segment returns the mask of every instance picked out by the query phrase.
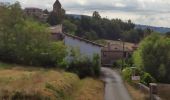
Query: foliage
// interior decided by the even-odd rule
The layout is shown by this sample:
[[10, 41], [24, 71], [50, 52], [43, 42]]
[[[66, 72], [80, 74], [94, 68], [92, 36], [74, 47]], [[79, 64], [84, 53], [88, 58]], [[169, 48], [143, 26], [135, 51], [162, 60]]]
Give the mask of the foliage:
[[155, 78], [158, 82], [161, 82], [170, 83], [170, 50], [170, 39], [168, 37], [162, 36], [158, 34], [154, 33], [156, 34], [152, 34], [146, 38], [141, 42], [138, 50], [134, 53], [133, 57], [135, 66], [136, 66], [145, 71]]
[[149, 86], [149, 83], [151, 83], [155, 82], [154, 78], [148, 73], [144, 72], [142, 76], [141, 77], [141, 81], [140, 82], [148, 86]]
[[170, 32], [167, 32], [166, 35], [168, 37], [170, 37]]
[[74, 35], [77, 29], [77, 26], [75, 24], [68, 20], [64, 20], [63, 22], [64, 30], [66, 33], [69, 33]]
[[123, 78], [128, 82], [132, 82], [131, 78], [132, 74], [132, 69], [130, 68], [125, 68], [124, 70], [123, 68], [122, 74]]
[[16, 63], [29, 65], [44, 66], [55, 66], [59, 65], [60, 62], [62, 62], [66, 54], [65, 48], [63, 44], [64, 43], [57, 42], [59, 43], [53, 43], [50, 38], [50, 34], [48, 30], [47, 29], [48, 26], [29, 19], [24, 17], [24, 15], [20, 6], [19, 3], [15, 3], [15, 4], [7, 6], [4, 6], [0, 8], [0, 35], [0, 60], [11, 63]]
[[140, 76], [140, 82], [148, 86], [149, 86], [149, 83], [151, 83], [155, 82], [155, 79], [148, 73], [144, 72], [141, 70], [137, 68], [132, 68], [128, 67], [124, 69], [123, 69], [122, 73], [123, 77], [127, 82], [132, 83], [132, 79], [131, 78], [133, 75]]
[[113, 67], [116, 68], [121, 68], [122, 66], [122, 60], [120, 60], [122, 59], [118, 60], [113, 63]]
[[80, 56], [80, 52], [79, 51], [74, 49], [74, 51], [72, 48], [72, 54], [70, 55], [72, 59], [71, 60], [69, 64], [69, 66], [67, 70], [71, 72], [73, 72], [77, 74], [80, 78], [84, 78], [88, 76], [97, 77], [100, 75], [100, 62], [99, 60], [100, 58], [98, 54], [94, 54], [93, 57], [93, 59], [91, 59], [87, 57], [83, 56], [84, 57]]
[[124, 39], [124, 41], [135, 43], [138, 43], [144, 36], [144, 31], [140, 29], [135, 29], [137, 30], [132, 29], [128, 31], [125, 31], [122, 35], [122, 36]]
[[96, 19], [100, 19], [101, 17], [99, 13], [100, 12], [94, 11], [92, 17]]
[[[133, 30], [135, 26], [130, 20], [126, 22], [121, 21], [123, 20], [117, 19], [110, 19], [112, 20], [105, 18], [101, 18], [101, 17], [99, 13], [100, 12], [94, 11], [92, 17], [86, 16], [81, 16], [81, 18], [67, 17], [66, 19], [71, 21], [71, 22], [77, 26], [77, 30], [75, 31], [75, 35], [91, 40], [104, 39], [115, 40], [119, 40], [117, 39], [123, 38], [123, 33], [127, 31]], [[136, 36], [136, 34], [140, 34], [140, 32], [138, 31], [134, 31], [139, 33], [134, 33], [133, 31], [132, 36], [130, 32], [129, 35], [131, 35], [127, 37], [127, 40], [133, 42], [139, 42], [139, 39], [141, 35], [139, 37], [138, 35]], [[133, 37], [137, 38], [136, 41]], [[135, 36], [133, 36], [134, 34]]]

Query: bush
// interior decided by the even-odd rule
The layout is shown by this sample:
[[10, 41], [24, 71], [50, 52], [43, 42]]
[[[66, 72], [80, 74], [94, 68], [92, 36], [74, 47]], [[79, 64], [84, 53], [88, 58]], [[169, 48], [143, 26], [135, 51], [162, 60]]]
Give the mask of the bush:
[[148, 86], [149, 86], [149, 83], [151, 83], [155, 82], [154, 78], [148, 73], [144, 72], [142, 76], [141, 77], [141, 81], [140, 82]]
[[84, 78], [88, 76], [97, 77], [100, 75], [100, 64], [99, 57], [98, 55], [94, 55], [92, 60], [91, 60], [87, 57], [81, 57], [79, 56], [78, 58], [78, 54], [75, 54], [73, 58], [73, 59], [69, 65], [68, 69], [66, 70], [74, 73], [76, 73], [80, 78]]
[[121, 68], [122, 66], [122, 60], [118, 60], [114, 62], [113, 65], [114, 68]]
[[[124, 70], [123, 68], [122, 75], [124, 79], [125, 81], [126, 79], [126, 81], [131, 83], [132, 82], [131, 77], [133, 74], [138, 76], [138, 74], [141, 78], [140, 77], [140, 82], [148, 86], [149, 86], [149, 83], [151, 83], [155, 82], [155, 80], [149, 73], [143, 72], [141, 70], [134, 68], [135, 69], [130, 68], [125, 68]], [[135, 70], [135, 74], [133, 71]]]
[[132, 74], [132, 69], [130, 68], [125, 68], [124, 70], [123, 68], [122, 75], [124, 80], [126, 80], [126, 81], [131, 83], [132, 82], [131, 78]]

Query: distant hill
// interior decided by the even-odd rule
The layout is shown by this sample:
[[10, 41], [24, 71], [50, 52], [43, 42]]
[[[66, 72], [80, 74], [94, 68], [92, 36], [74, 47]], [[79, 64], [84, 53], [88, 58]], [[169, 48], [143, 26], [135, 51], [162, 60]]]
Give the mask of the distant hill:
[[144, 29], [149, 28], [154, 31], [157, 32], [161, 33], [165, 33], [170, 32], [170, 28], [162, 27], [157, 27], [144, 25], [136, 25], [135, 29], [136, 28], [139, 28]]
[[66, 14], [67, 17], [71, 17], [77, 19], [81, 19], [83, 15], [85, 17], [89, 17], [91, 16], [84, 15], [72, 14]]

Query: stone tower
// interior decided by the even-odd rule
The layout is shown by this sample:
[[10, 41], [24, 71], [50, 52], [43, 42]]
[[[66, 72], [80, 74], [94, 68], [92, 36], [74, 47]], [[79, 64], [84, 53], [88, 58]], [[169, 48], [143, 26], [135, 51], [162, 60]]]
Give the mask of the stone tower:
[[50, 13], [48, 21], [51, 25], [55, 25], [62, 24], [63, 21], [65, 17], [65, 11], [62, 7], [61, 2], [60, 4], [59, 0], [56, 0], [54, 4], [53, 5], [53, 11]]
[[61, 12], [62, 8], [61, 3], [60, 4], [59, 0], [56, 0], [53, 6], [53, 12], [58, 13], [56, 12]]
[[57, 14], [57, 16], [62, 16], [62, 18], [65, 14], [65, 11], [62, 7], [61, 2], [60, 4], [59, 0], [56, 0], [53, 6], [53, 13]]

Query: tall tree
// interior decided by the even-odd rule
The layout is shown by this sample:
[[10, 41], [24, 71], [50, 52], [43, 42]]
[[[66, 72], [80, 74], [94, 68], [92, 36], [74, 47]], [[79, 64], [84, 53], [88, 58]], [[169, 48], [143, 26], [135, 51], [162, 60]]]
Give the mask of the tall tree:
[[101, 17], [99, 13], [100, 12], [94, 11], [92, 16], [94, 17], [92, 18], [101, 19]]

